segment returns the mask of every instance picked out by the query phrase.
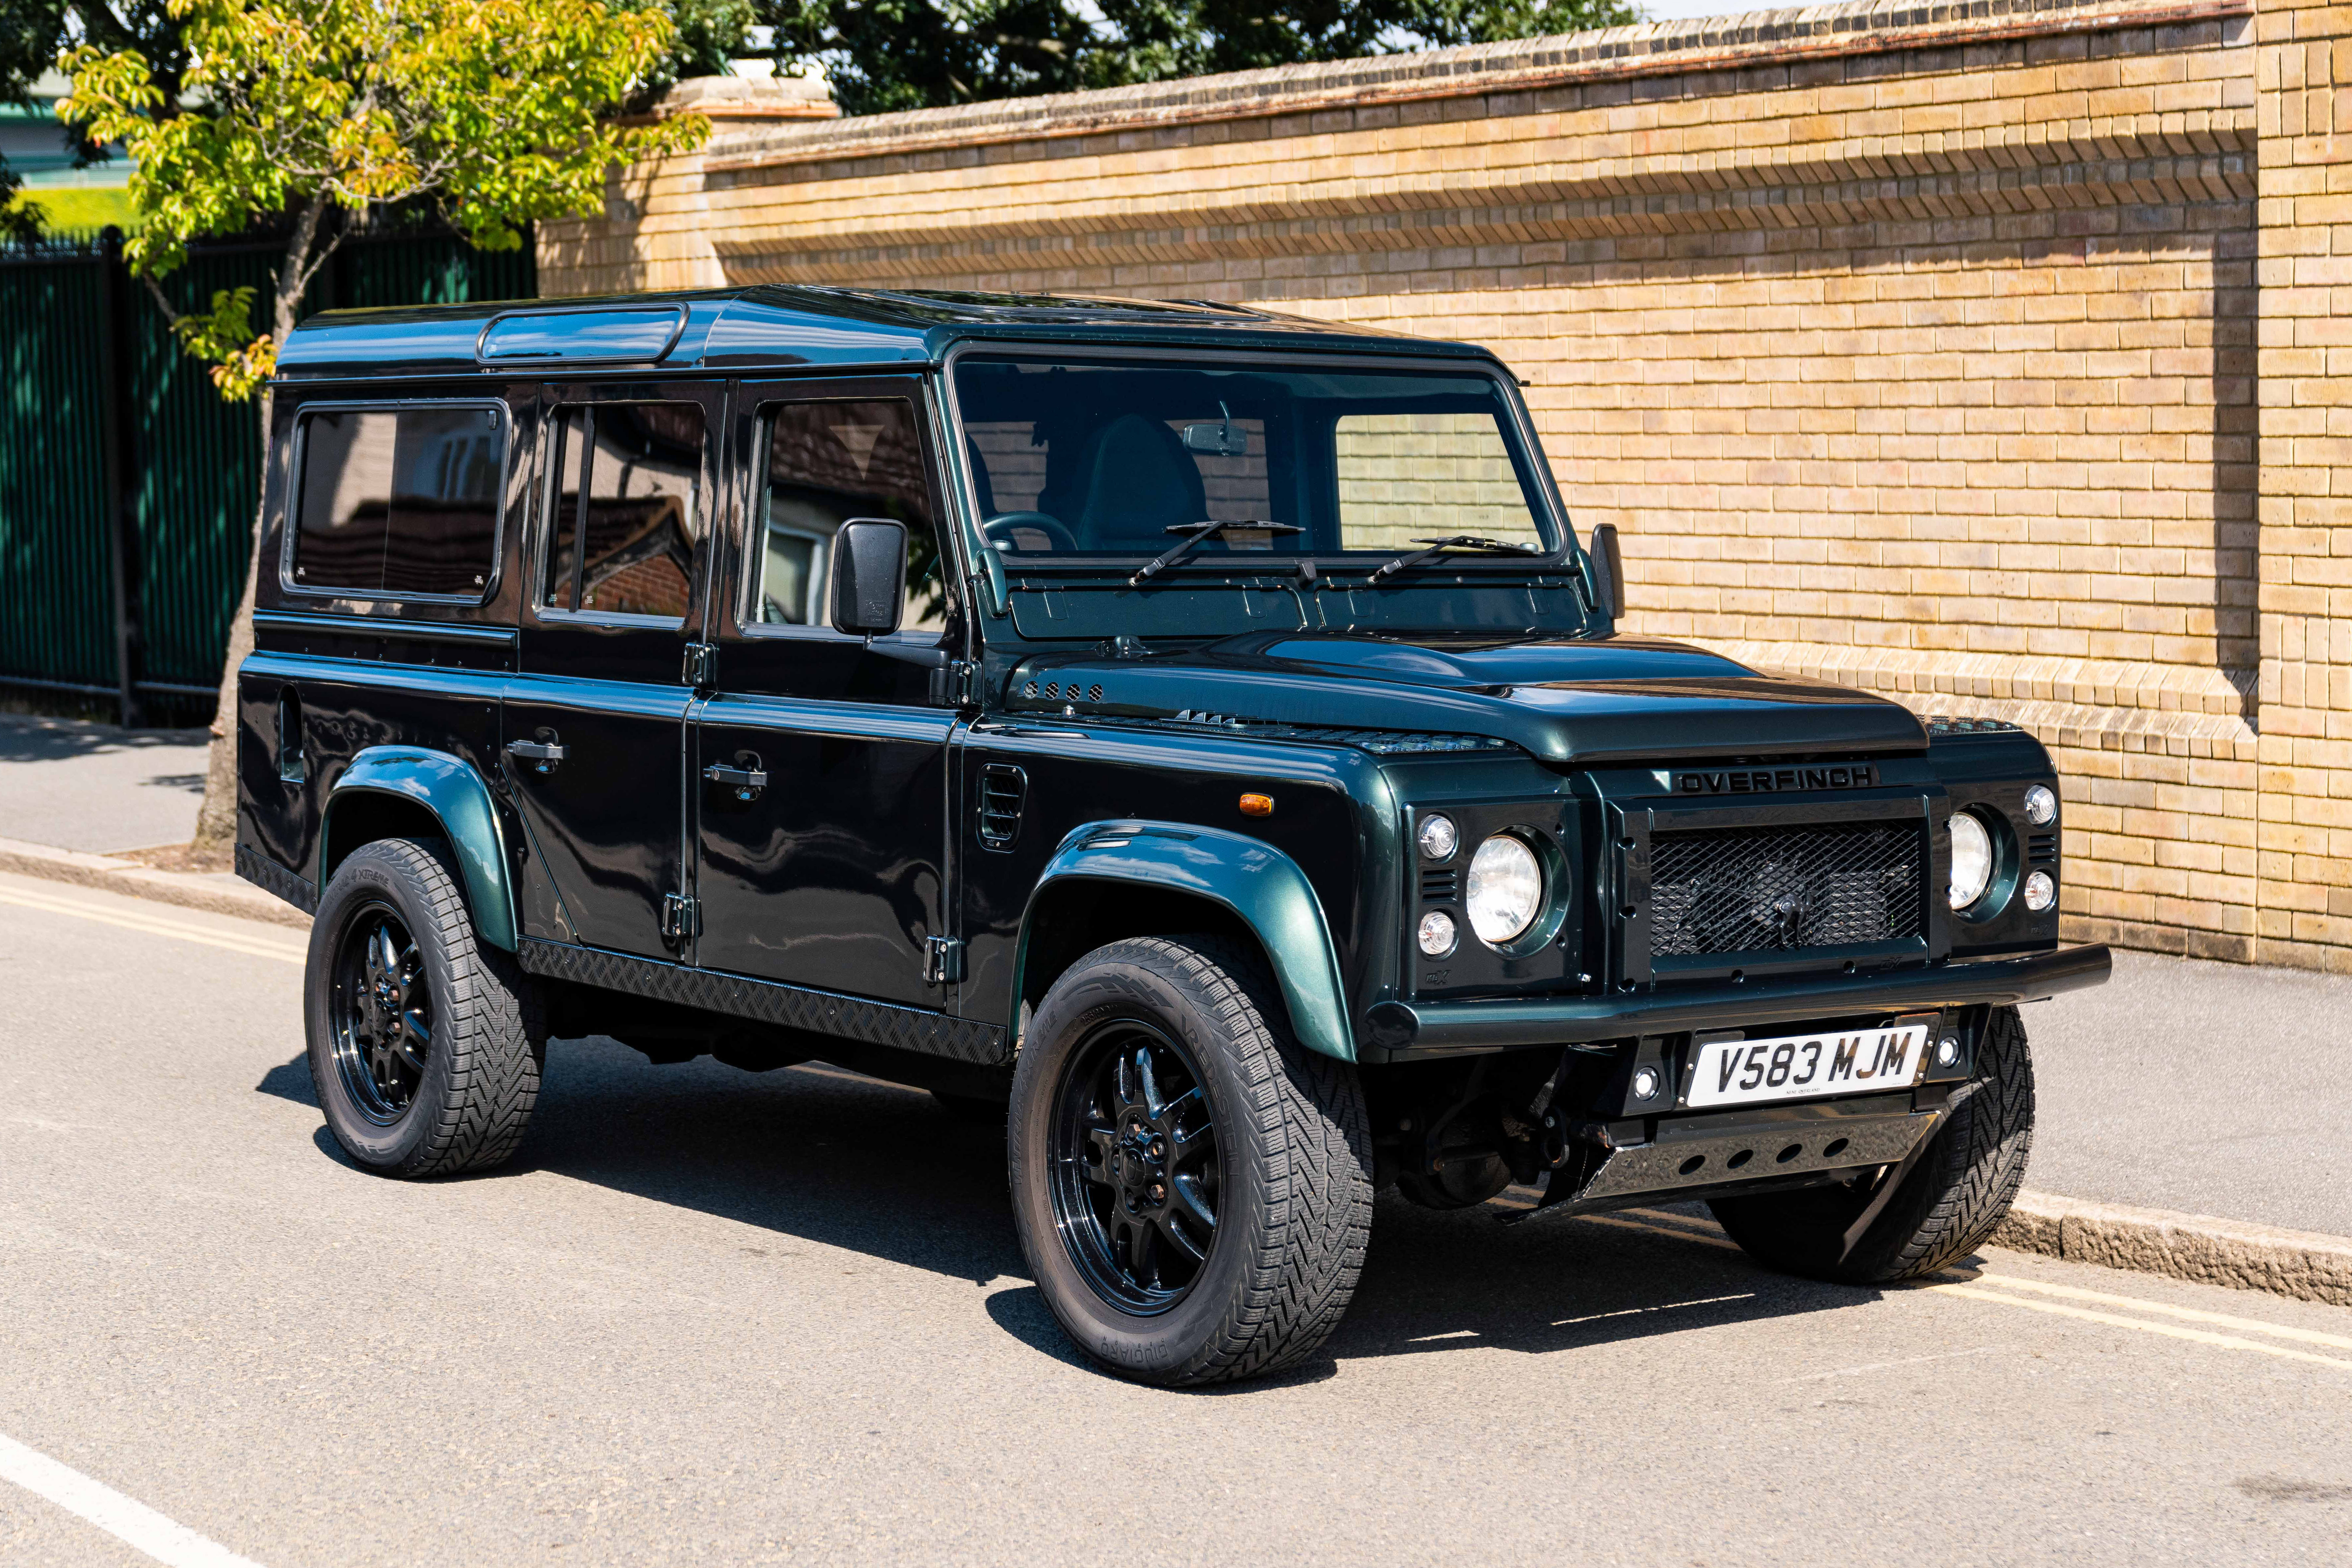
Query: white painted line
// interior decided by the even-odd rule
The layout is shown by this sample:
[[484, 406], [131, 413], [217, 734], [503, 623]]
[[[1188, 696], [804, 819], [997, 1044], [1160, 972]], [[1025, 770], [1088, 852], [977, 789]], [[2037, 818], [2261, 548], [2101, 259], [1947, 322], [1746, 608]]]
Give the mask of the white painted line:
[[299, 964], [306, 963], [307, 949], [230, 931], [226, 932], [143, 913], [135, 914], [95, 907], [75, 900], [26, 894], [14, 889], [0, 889], [0, 902], [113, 925], [124, 929], [208, 945], [252, 956], [266, 957]]
[[1951, 1276], [1958, 1282], [1995, 1285], [2007, 1289], [2030, 1291], [2060, 1298], [2127, 1308], [2195, 1322], [2352, 1352], [2352, 1337], [2270, 1323], [2146, 1300], [2106, 1294], [2028, 1278], [1986, 1271], [1971, 1276]]
[[1884, 1362], [1837, 1368], [1780, 1380], [1782, 1384], [1863, 1374], [1922, 1363], [1991, 1352], [2000, 1347], [1986, 1346], [1957, 1351], [1921, 1355]]
[[2352, 1372], [2352, 1360], [2321, 1356], [2279, 1345], [2267, 1344], [2236, 1337], [2061, 1304], [2055, 1301], [2031, 1300], [1961, 1284], [1936, 1284], [1920, 1288], [1927, 1291], [1945, 1293], [2172, 1338], [2219, 1348], [2254, 1352]]
[[236, 1553], [105, 1485], [0, 1434], [0, 1478], [36, 1494], [121, 1540], [143, 1554], [173, 1568], [259, 1568], [253, 1561]]

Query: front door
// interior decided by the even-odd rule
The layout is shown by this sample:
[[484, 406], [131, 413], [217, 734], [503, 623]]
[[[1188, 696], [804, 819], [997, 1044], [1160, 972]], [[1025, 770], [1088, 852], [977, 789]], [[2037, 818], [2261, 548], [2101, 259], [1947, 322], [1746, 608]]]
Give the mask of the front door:
[[[936, 523], [940, 515], [922, 386], [915, 377], [876, 377], [744, 385], [733, 404], [742, 515], [730, 528], [724, 585], [711, 602], [718, 647], [716, 689], [696, 716], [694, 753], [702, 927], [697, 957], [701, 966], [876, 999], [943, 1008], [946, 988], [925, 979], [925, 942], [946, 933], [947, 743], [957, 716], [933, 698], [942, 660], [963, 648], [964, 626]], [[900, 520], [911, 535], [906, 618], [900, 632], [871, 640], [837, 634], [828, 623], [831, 536], [845, 520], [861, 517]]]
[[700, 625], [723, 390], [702, 384], [657, 384], [548, 387], [537, 441], [538, 499], [521, 631], [521, 672], [505, 696], [502, 727], [505, 763], [530, 830], [526, 852], [541, 856], [560, 903], [523, 911], [527, 934], [656, 957], [683, 954], [692, 921], [679, 919], [688, 850], [684, 831], [686, 713], [694, 693], [681, 679], [686, 647]]

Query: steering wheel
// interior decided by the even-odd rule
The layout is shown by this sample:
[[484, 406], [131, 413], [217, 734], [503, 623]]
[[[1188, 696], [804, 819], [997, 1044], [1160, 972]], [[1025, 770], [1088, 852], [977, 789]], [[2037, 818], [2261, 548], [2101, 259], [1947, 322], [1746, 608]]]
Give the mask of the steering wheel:
[[1074, 535], [1059, 520], [1039, 511], [1016, 511], [998, 514], [982, 522], [983, 535], [994, 545], [1006, 546], [1015, 552], [1039, 552], [1026, 550], [1015, 533], [1042, 534], [1048, 542], [1049, 553], [1076, 553], [1078, 550]]

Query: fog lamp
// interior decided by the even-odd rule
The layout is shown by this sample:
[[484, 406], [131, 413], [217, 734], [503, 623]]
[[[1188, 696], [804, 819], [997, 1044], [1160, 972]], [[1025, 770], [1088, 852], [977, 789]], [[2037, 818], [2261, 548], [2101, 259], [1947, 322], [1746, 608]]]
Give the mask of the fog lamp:
[[1958, 1064], [1960, 1052], [1960, 1043], [1957, 1036], [1948, 1036], [1942, 1037], [1937, 1045], [1935, 1059], [1937, 1068], [1949, 1068]]
[[1654, 1068], [1643, 1066], [1635, 1072], [1632, 1080], [1632, 1089], [1633, 1100], [1646, 1101], [1654, 1099], [1659, 1090], [1661, 1082], [1660, 1076]]

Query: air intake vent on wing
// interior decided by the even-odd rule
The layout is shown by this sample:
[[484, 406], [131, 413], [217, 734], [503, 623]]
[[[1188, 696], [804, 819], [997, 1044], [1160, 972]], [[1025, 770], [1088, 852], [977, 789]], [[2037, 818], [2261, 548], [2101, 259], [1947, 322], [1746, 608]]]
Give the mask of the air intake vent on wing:
[[1023, 770], [1006, 763], [985, 764], [980, 775], [977, 805], [978, 836], [985, 847], [1009, 849], [1017, 837], [1025, 800], [1026, 781]]

